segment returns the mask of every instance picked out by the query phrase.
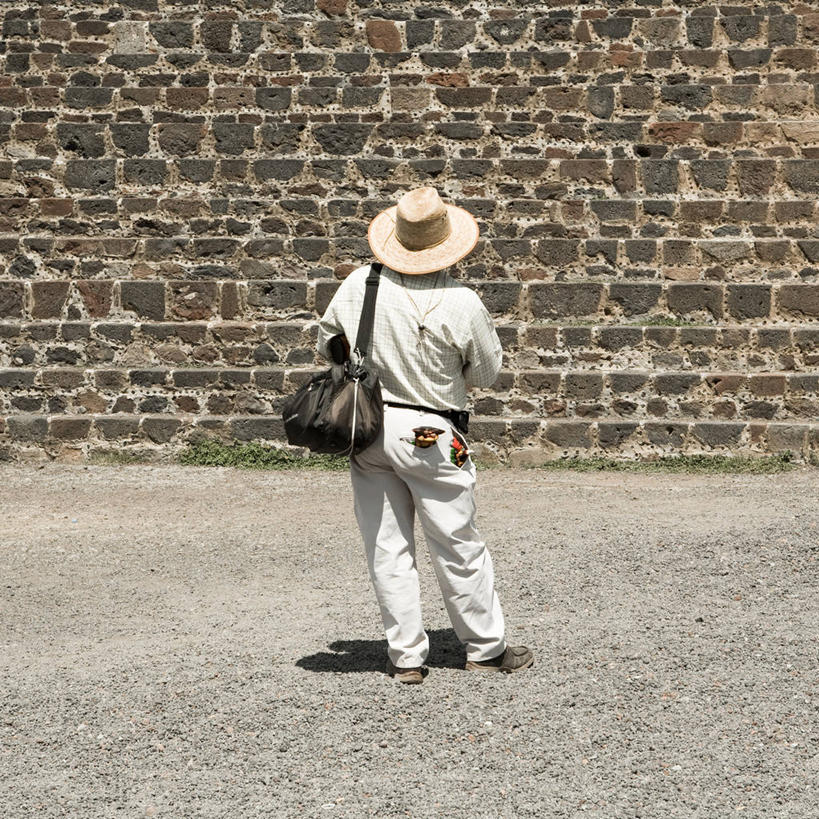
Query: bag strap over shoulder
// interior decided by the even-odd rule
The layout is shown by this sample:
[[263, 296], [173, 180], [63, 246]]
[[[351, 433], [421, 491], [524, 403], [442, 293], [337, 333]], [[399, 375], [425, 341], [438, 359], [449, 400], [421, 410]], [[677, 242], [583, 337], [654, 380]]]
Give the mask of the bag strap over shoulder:
[[359, 323], [355, 347], [355, 351], [360, 359], [366, 355], [373, 330], [375, 305], [381, 270], [383, 266], [379, 261], [372, 265], [366, 281], [365, 290], [365, 296]]

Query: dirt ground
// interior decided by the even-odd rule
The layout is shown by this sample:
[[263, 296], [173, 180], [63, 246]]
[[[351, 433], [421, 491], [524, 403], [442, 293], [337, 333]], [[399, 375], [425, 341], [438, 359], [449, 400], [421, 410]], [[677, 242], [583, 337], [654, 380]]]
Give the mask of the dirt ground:
[[624, 817], [816, 817], [819, 792], [817, 469], [767, 476], [711, 476], [485, 470], [479, 473], [478, 517], [491, 551], [511, 641], [533, 647], [537, 664], [518, 676], [476, 675], [462, 671], [463, 653], [451, 630], [421, 540], [418, 547], [426, 618], [431, 637], [430, 673], [423, 686], [400, 686], [384, 675], [385, 643], [355, 524], [347, 473], [160, 466], [6, 465], [0, 466], [0, 797], [3, 817], [254, 817], [260, 816]]

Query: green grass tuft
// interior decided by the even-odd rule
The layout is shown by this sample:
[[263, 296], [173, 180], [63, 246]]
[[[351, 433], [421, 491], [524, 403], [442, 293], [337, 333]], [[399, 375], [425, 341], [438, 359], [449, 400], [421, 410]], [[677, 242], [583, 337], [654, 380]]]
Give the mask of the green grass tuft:
[[[786, 451], [777, 455], [751, 458], [720, 455], [691, 455], [665, 456], [654, 459], [630, 460], [600, 457], [578, 458], [566, 458], [546, 462], [534, 468], [548, 471], [569, 470], [588, 472], [599, 471], [655, 473], [660, 472], [706, 474], [774, 474], [797, 468], [791, 452]], [[349, 464], [347, 457], [312, 454], [303, 456], [287, 450], [263, 446], [255, 442], [230, 445], [211, 440], [204, 440], [192, 445], [178, 456], [178, 462], [186, 465], [209, 466], [227, 466], [243, 468], [282, 470], [293, 469], [346, 470]], [[496, 468], [505, 468], [501, 463], [491, 465]], [[486, 464], [477, 463], [479, 468], [488, 468]]]
[[345, 470], [349, 465], [348, 457], [312, 454], [308, 456], [301, 456], [290, 451], [273, 447], [265, 447], [255, 442], [228, 445], [214, 440], [201, 440], [179, 454], [178, 462], [185, 465], [206, 466], [227, 466], [243, 468], [280, 470], [297, 468], [304, 469]]
[[770, 474], [784, 472], [795, 468], [799, 465], [794, 463], [790, 452], [786, 451], [777, 455], [754, 458], [748, 457], [713, 455], [692, 455], [666, 456], [649, 460], [624, 460], [600, 457], [580, 458], [567, 458], [547, 462], [535, 468], [550, 470], [641, 472], [645, 473], [662, 472], [702, 474]]

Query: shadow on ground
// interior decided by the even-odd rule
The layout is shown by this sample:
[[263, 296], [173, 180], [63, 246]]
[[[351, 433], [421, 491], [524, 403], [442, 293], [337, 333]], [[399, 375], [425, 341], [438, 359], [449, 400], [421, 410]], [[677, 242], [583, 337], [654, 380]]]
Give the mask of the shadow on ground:
[[[314, 672], [365, 672], [384, 671], [387, 655], [387, 640], [372, 640], [354, 639], [333, 641], [328, 647], [329, 651], [318, 652], [299, 659], [295, 666]], [[465, 653], [463, 647], [452, 629], [439, 629], [427, 631], [430, 641], [430, 653], [426, 664], [430, 667], [463, 669], [465, 661]]]

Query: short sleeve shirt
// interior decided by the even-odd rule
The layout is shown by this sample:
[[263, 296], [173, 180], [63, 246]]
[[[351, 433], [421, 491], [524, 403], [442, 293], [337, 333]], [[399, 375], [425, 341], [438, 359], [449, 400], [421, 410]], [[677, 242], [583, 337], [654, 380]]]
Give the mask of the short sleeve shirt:
[[[465, 409], [467, 400], [467, 385], [490, 386], [496, 379], [501, 367], [502, 348], [491, 317], [476, 293], [450, 276], [446, 271], [421, 275], [402, 275], [384, 265], [380, 276], [368, 362], [380, 378], [383, 400], [426, 406], [436, 409]], [[344, 332], [352, 348], [355, 341], [364, 298], [365, 282], [371, 266], [367, 264], [353, 271], [340, 285], [319, 323], [318, 352], [329, 358], [328, 343], [332, 336]]]

